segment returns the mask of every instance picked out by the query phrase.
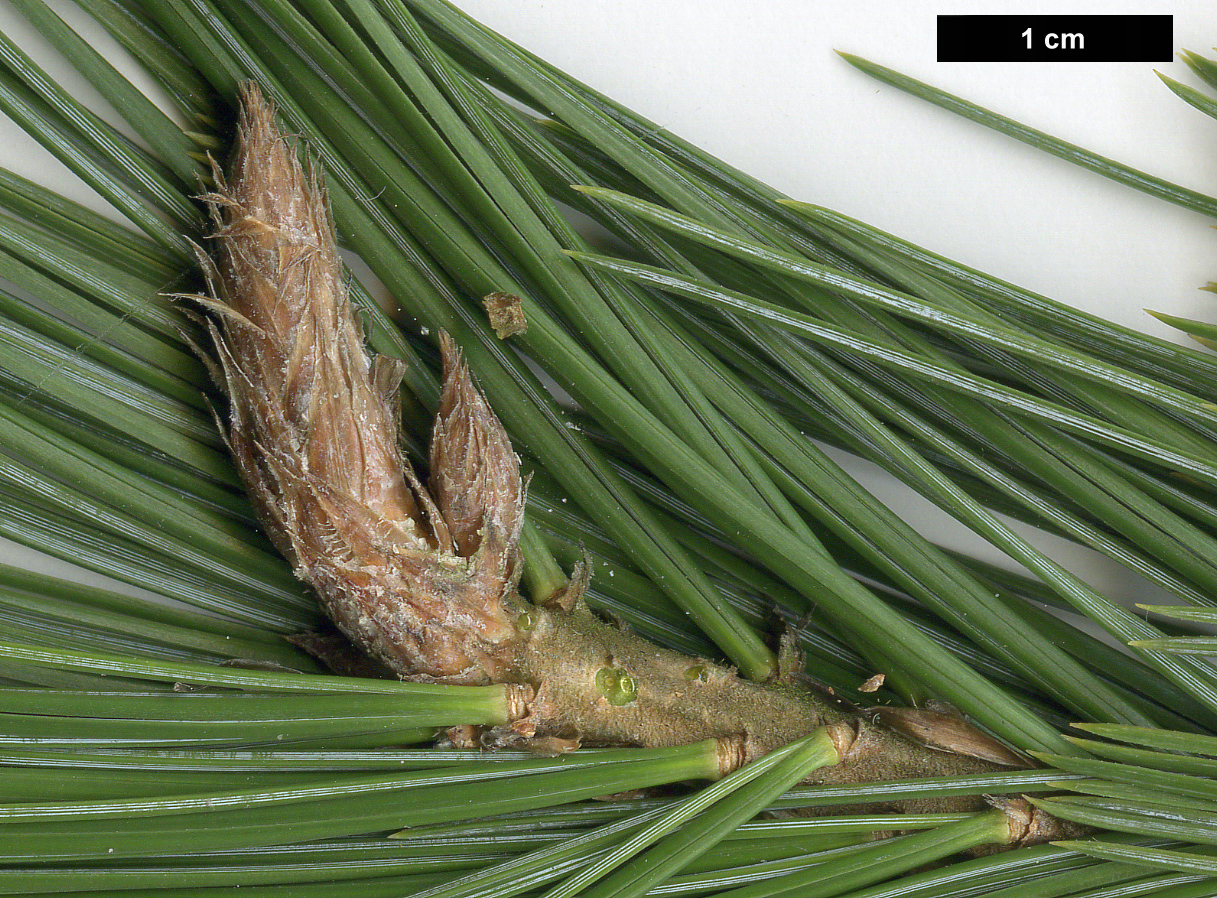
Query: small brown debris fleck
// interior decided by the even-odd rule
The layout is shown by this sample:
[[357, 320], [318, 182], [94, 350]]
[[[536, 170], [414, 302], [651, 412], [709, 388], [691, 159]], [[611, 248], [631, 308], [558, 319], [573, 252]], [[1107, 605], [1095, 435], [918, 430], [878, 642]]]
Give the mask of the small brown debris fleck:
[[443, 732], [443, 744], [455, 750], [464, 750], [468, 751], [480, 749], [480, 728], [473, 725], [458, 725], [449, 728]]
[[493, 292], [483, 297], [483, 303], [489, 316], [490, 322], [500, 340], [526, 332], [527, 324], [523, 311], [521, 298], [505, 292]]
[[870, 678], [858, 687], [860, 692], [867, 693], [872, 693], [877, 691], [885, 683], [885, 674], [879, 673]]

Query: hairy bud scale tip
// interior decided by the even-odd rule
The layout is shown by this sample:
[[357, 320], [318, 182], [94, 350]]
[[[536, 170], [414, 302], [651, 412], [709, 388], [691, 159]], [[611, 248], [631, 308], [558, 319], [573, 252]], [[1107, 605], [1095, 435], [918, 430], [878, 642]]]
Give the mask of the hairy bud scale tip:
[[443, 334], [444, 390], [431, 452], [434, 501], [401, 456], [397, 440], [400, 363], [368, 357], [348, 299], [323, 185], [300, 165], [294, 144], [278, 132], [273, 110], [253, 84], [243, 86], [237, 144], [228, 179], [216, 170], [216, 190], [206, 196], [214, 225], [216, 260], [203, 259], [213, 296], [196, 298], [213, 313], [209, 325], [230, 407], [227, 435], [242, 477], [273, 540], [318, 595], [339, 629], [399, 674], [466, 684], [501, 680], [517, 630], [504, 604], [513, 596], [519, 573], [518, 544], [524, 501], [517, 459], [501, 425], [475, 387], [450, 340]]

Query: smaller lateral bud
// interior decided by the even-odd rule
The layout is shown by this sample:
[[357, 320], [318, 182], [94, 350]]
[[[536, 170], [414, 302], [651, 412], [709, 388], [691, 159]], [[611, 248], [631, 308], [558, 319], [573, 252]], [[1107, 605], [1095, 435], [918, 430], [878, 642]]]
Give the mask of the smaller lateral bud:
[[504, 429], [477, 388], [454, 343], [446, 333], [439, 334], [443, 365], [443, 387], [431, 440], [429, 489], [448, 527], [456, 554], [466, 558], [497, 541], [491, 552], [499, 553], [496, 560], [509, 577], [518, 569], [518, 537], [524, 511], [524, 487], [520, 476], [518, 459]]

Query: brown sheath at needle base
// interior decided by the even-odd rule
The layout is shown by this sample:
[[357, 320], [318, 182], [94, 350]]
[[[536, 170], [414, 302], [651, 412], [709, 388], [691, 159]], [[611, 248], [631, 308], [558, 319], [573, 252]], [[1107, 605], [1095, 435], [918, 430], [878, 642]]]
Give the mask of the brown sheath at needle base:
[[[208, 318], [220, 375], [232, 403], [226, 437], [265, 528], [347, 637], [399, 676], [455, 684], [509, 683], [521, 697], [515, 721], [482, 735], [483, 744], [522, 744], [554, 752], [587, 743], [663, 746], [716, 738], [724, 745], [722, 774], [821, 726], [830, 725], [842, 762], [817, 774], [818, 782], [845, 782], [990, 772], [1020, 760], [994, 741], [969, 729], [968, 738], [924, 736], [919, 744], [832, 707], [804, 691], [745, 682], [720, 665], [670, 652], [597, 619], [582, 601], [587, 570], [577, 571], [567, 592], [538, 607], [517, 595], [525, 489], [509, 439], [446, 335], [441, 335], [444, 383], [430, 450], [430, 482], [424, 488], [399, 452], [397, 395], [401, 363], [368, 357], [346, 294], [324, 190], [316, 175], [306, 174], [255, 85], [244, 85], [237, 143], [231, 173], [206, 197], [215, 224], [216, 262], [201, 256], [213, 295], [195, 298], [214, 313]], [[950, 800], [916, 807], [917, 811], [981, 806], [978, 799]]]

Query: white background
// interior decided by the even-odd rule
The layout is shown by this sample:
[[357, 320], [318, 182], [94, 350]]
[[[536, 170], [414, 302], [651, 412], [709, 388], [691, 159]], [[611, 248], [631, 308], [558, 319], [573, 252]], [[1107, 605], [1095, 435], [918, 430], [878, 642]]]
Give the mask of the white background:
[[1176, 46], [1205, 54], [1217, 39], [1217, 12], [1210, 3], [1081, 3], [841, 2], [772, 0], [757, 4], [623, 0], [467, 0], [461, 8], [590, 85], [793, 197], [837, 209], [1050, 295], [1162, 334], [1167, 332], [1140, 312], [1146, 306], [1207, 314], [1209, 296], [1194, 289], [1217, 274], [1213, 236], [1202, 218], [1139, 195], [873, 81], [838, 58], [834, 49], [863, 56], [1073, 142], [1203, 192], [1217, 193], [1217, 124], [1174, 97], [1154, 74], [1154, 69], [1193, 85], [1184, 63], [936, 63], [936, 14], [1025, 13], [1174, 13]]
[[[935, 16], [954, 13], [1154, 13], [1175, 15], [1175, 46], [1207, 54], [1217, 36], [1217, 13], [1210, 2], [1038, 3], [799, 0], [768, 0], [758, 3], [663, 0], [462, 0], [470, 14], [608, 95], [790, 195], [845, 212], [974, 266], [1137, 328], [1168, 337], [1172, 332], [1142, 312], [1146, 307], [1191, 317], [1213, 318], [1214, 296], [1196, 289], [1217, 275], [1217, 238], [1204, 218], [1111, 183], [875, 82], [846, 64], [833, 50], [859, 54], [1078, 144], [1206, 193], [1217, 194], [1217, 124], [1173, 96], [1154, 74], [1154, 69], [1196, 86], [1183, 63], [936, 63]], [[77, 197], [85, 196], [5, 121], [0, 120], [0, 162], [29, 176], [49, 178]], [[1139, 586], [1081, 552], [1074, 559], [1101, 586], [1132, 599], [1144, 599]], [[24, 36], [20, 18], [0, 2], [0, 28], [36, 53], [39, 41]], [[932, 536], [963, 543], [932, 522]]]

